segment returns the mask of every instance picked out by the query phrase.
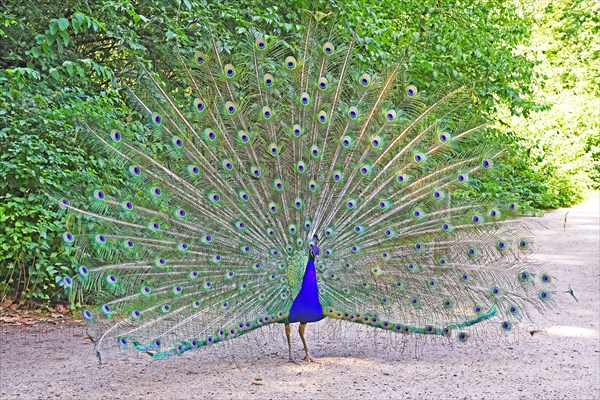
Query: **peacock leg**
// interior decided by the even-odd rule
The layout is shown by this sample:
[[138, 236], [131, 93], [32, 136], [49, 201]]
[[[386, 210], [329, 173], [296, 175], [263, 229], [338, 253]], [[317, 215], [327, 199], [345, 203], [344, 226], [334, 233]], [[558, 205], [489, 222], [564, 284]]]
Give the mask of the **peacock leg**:
[[296, 364], [298, 363], [292, 358], [291, 339], [290, 335], [291, 333], [290, 323], [285, 323], [285, 331], [287, 339], [288, 345], [289, 358], [289, 362], [292, 362]]
[[309, 362], [320, 363], [319, 362], [312, 358], [309, 354], [309, 353], [305, 338], [304, 339], [304, 334], [307, 323], [300, 323], [299, 328], [299, 334], [303, 343], [304, 349], [306, 354], [304, 360], [305, 361]]

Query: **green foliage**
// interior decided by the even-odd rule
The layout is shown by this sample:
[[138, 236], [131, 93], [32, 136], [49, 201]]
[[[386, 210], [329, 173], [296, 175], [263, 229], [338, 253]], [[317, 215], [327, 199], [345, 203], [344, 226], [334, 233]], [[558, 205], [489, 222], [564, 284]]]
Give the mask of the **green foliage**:
[[[75, 117], [86, 105], [86, 100], [94, 103], [94, 108], [101, 108], [117, 109], [119, 102], [108, 102], [106, 98], [86, 98], [81, 89], [68, 86], [59, 91], [60, 82], [51, 75], [34, 81], [28, 73], [14, 72], [8, 83], [4, 82], [0, 100], [2, 111], [2, 123], [0, 131], [0, 216], [0, 258], [5, 261], [0, 265], [0, 274], [4, 279], [0, 287], [0, 294], [4, 294], [12, 288], [20, 292], [22, 297], [45, 301], [57, 293], [63, 275], [72, 273], [71, 265], [75, 261], [57, 239], [65, 229], [65, 221], [56, 206], [49, 201], [48, 194], [60, 193], [71, 188], [90, 186], [96, 171], [102, 171], [102, 161], [78, 145], [76, 136]], [[111, 178], [107, 175], [96, 179]]]
[[[0, 297], [12, 289], [20, 293], [22, 299], [33, 298], [44, 300], [63, 297], [61, 277], [72, 274], [76, 261], [61, 245], [59, 237], [67, 222], [47, 196], [62, 193], [69, 197], [81, 194], [81, 188], [96, 183], [119, 185], [112, 161], [101, 158], [77, 138], [78, 125], [84, 121], [115, 121], [136, 113], [126, 106], [130, 99], [115, 84], [115, 76], [124, 84], [135, 84], [135, 69], [140, 65], [161, 70], [169, 78], [176, 78], [174, 48], [201, 49], [210, 46], [210, 31], [216, 35], [218, 48], [226, 54], [238, 51], [255, 29], [281, 39], [284, 47], [293, 48], [302, 36], [297, 22], [309, 18], [307, 10], [337, 19], [339, 42], [347, 42], [355, 29], [358, 60], [367, 71], [377, 71], [398, 61], [409, 47], [409, 78], [423, 90], [436, 90], [441, 82], [467, 82], [472, 88], [472, 115], [485, 115], [494, 120], [498, 109], [507, 111], [501, 118], [507, 127], [514, 113], [525, 115], [540, 108], [532, 101], [536, 82], [551, 82], [566, 86], [551, 93], [560, 94], [570, 89], [578, 97], [581, 80], [599, 82], [590, 72], [598, 51], [592, 49], [593, 38], [598, 36], [598, 13], [591, 13], [592, 2], [567, 1], [549, 2], [535, 40], [540, 41], [546, 29], [550, 31], [551, 52], [547, 52], [548, 67], [536, 70], [540, 80], [534, 78], [535, 53], [528, 51], [538, 2], [463, 1], [411, 0], [391, 4], [387, 1], [292, 0], [284, 4], [273, 0], [249, 0], [212, 2], [183, 0], [133, 2], [110, 0], [83, 2], [79, 0], [48, 1], [36, 5], [10, 0], [4, 2], [0, 22], [0, 245]], [[587, 161], [599, 158], [597, 130], [589, 118], [594, 109], [588, 101], [598, 94], [587, 89], [586, 112], [573, 114], [565, 111], [559, 126], [552, 126], [550, 110], [544, 123], [491, 131], [486, 140], [502, 143], [508, 150], [495, 178], [475, 185], [473, 191], [502, 200], [516, 193], [533, 206], [545, 208], [569, 204], [577, 199], [586, 180], [575, 181], [572, 176], [591, 169], [598, 183], [600, 169], [584, 167]], [[552, 129], [577, 143], [576, 153], [569, 154], [561, 144], [539, 133]], [[586, 156], [584, 166], [569, 161], [580, 155]], [[560, 97], [544, 97], [548, 109]], [[562, 71], [551, 76], [553, 69]]]
[[598, 120], [598, 111], [600, 75], [597, 67], [600, 51], [594, 44], [600, 34], [600, 6], [592, 1], [560, 0], [539, 2], [540, 11], [533, 34], [533, 45], [530, 51], [541, 61], [536, 69], [539, 102], [545, 106], [526, 118], [514, 116], [506, 110], [498, 115], [513, 133], [516, 145], [512, 149], [511, 165], [518, 167], [513, 173], [511, 185], [535, 208], [554, 208], [568, 206], [581, 201], [587, 189], [600, 187], [600, 124]]

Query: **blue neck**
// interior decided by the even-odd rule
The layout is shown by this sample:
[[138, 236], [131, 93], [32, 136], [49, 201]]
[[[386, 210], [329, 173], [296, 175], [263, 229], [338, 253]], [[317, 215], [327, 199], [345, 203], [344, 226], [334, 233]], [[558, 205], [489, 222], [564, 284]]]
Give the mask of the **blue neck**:
[[314, 262], [314, 256], [310, 256], [308, 261], [303, 279], [301, 288], [298, 294], [294, 300], [291, 307], [288, 322], [314, 322], [320, 320], [324, 317], [321, 304], [319, 300], [319, 295], [316, 277], [316, 270]]

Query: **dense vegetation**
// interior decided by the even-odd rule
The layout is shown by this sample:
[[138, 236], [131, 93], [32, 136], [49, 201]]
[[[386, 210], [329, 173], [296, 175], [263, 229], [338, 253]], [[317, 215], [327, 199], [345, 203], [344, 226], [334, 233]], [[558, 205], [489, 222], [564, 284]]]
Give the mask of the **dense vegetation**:
[[391, 62], [410, 48], [408, 63], [410, 78], [421, 87], [434, 89], [439, 83], [462, 81], [472, 86], [472, 113], [498, 122], [494, 139], [508, 149], [498, 175], [476, 188], [480, 193], [502, 199], [508, 191], [521, 197], [526, 208], [539, 209], [567, 206], [580, 200], [586, 188], [598, 187], [600, 180], [600, 141], [597, 110], [599, 85], [598, 66], [599, 8], [593, 1], [569, 0], [511, 2], [466, 0], [459, 1], [413, 0], [391, 3], [377, 0], [325, 1], [292, 0], [283, 8], [278, 0], [247, 0], [211, 2], [186, 0], [110, 1], [85, 2], [76, 0], [50, 1], [36, 4], [5, 0], [0, 16], [0, 260], [0, 299], [12, 291], [20, 300], [37, 299], [44, 304], [62, 297], [61, 278], [72, 273], [75, 259], [60, 243], [58, 237], [70, 223], [47, 198], [50, 193], [77, 194], [94, 183], [110, 186], [118, 183], [111, 163], [78, 141], [79, 121], [96, 117], [109, 121], [133, 115], [125, 93], [114, 77], [127, 82], [138, 64], [167, 71], [176, 68], [169, 55], [174, 47], [202, 48], [208, 44], [209, 29], [217, 35], [224, 52], [233, 52], [253, 27], [279, 37], [292, 47], [298, 36], [297, 22], [308, 17], [307, 9], [334, 14], [342, 36], [358, 30], [359, 59], [367, 71]]

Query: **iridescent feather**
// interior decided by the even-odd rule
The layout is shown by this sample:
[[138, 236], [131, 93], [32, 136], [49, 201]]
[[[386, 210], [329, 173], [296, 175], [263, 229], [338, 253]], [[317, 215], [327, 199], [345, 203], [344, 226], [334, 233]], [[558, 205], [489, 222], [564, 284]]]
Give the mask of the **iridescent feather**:
[[496, 204], [491, 201], [453, 201], [451, 195], [457, 191], [468, 192], [469, 185], [494, 167], [494, 160], [502, 151], [479, 146], [476, 139], [485, 133], [486, 125], [474, 125], [460, 116], [470, 92], [464, 86], [427, 94], [405, 80], [403, 58], [386, 73], [369, 75], [352, 64], [355, 37], [343, 44], [322, 14], [308, 22], [302, 44], [292, 51], [257, 33], [247, 42], [246, 51], [231, 55], [220, 52], [214, 37], [212, 48], [176, 53], [181, 64], [176, 87], [153, 72], [141, 68], [138, 83], [128, 90], [149, 121], [143, 134], [134, 134], [127, 122], [113, 121], [109, 131], [96, 122], [85, 123], [88, 141], [121, 164], [125, 184], [119, 188], [91, 188], [88, 201], [59, 199], [62, 208], [95, 222], [93, 231], [64, 232], [64, 242], [81, 250], [79, 276], [64, 279], [74, 295], [85, 293], [92, 304], [82, 315], [96, 328], [96, 345], [100, 350], [106, 341], [161, 357], [231, 339], [271, 323], [313, 322], [319, 315], [368, 325], [391, 332], [438, 335], [465, 343], [480, 323], [494, 326], [500, 331], [509, 331], [533, 308], [541, 308], [552, 300], [552, 278], [528, 261], [533, 245], [525, 227], [508, 218], [515, 215], [516, 204]]

